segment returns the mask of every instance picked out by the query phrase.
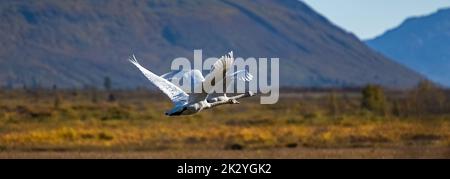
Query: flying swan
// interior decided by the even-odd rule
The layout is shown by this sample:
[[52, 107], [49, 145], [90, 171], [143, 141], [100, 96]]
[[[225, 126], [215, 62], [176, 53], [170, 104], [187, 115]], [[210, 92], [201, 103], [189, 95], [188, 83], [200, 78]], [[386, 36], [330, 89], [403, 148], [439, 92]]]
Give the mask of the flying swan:
[[[253, 77], [248, 71], [243, 70], [232, 73], [229, 70], [234, 62], [233, 52], [229, 52], [226, 56], [222, 56], [219, 60], [214, 63], [209, 74], [204, 77], [203, 76], [200, 70], [195, 69], [191, 70], [182, 70], [170, 72], [161, 76], [158, 76], [140, 65], [133, 54], [128, 60], [137, 67], [153, 85], [157, 87], [170, 98], [174, 106], [174, 107], [165, 113], [167, 116], [191, 115], [210, 108], [225, 104], [239, 104], [237, 99], [254, 96], [254, 92], [248, 91], [244, 94], [240, 94], [232, 97], [227, 97], [226, 93], [217, 93], [213, 90], [218, 87], [226, 88], [230, 87], [230, 82], [234, 80], [251, 81]], [[169, 82], [175, 79], [191, 79], [191, 83], [194, 88], [190, 94], [186, 93], [187, 89], [183, 89], [171, 82]], [[222, 79], [214, 79], [219, 76], [222, 76]], [[193, 93], [197, 91], [201, 93]]]

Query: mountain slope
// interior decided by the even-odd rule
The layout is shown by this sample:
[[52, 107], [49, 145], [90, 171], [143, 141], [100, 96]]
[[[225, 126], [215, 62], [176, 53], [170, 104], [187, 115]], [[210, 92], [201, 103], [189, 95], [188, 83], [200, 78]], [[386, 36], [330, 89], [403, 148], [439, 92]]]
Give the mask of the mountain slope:
[[7, 86], [37, 85], [50, 86], [54, 84], [64, 87], [99, 86], [105, 76], [111, 77], [114, 87], [149, 86], [140, 73], [125, 59], [134, 52], [142, 63], [151, 70], [161, 74], [168, 71], [171, 60], [177, 57], [188, 57], [192, 59], [194, 49], [203, 49], [203, 58], [210, 56], [220, 56], [233, 49], [236, 55], [242, 57], [280, 57], [281, 86], [355, 86], [374, 83], [395, 87], [408, 87], [416, 84], [422, 77], [414, 72], [375, 53], [358, 40], [354, 35], [348, 33], [333, 25], [302, 2], [295, 0], [261, 0], [257, 1], [217, 0], [212, 1], [194, 0], [187, 1], [175, 0], [124, 1], [120, 0], [101, 1], [97, 0], [73, 1], [43, 0], [41, 1], [0, 1], [0, 82]]
[[433, 14], [427, 16], [411, 18], [402, 23], [399, 27], [393, 29], [374, 39], [367, 41], [367, 44], [378, 51], [419, 72], [425, 75], [431, 79], [446, 86], [450, 86], [450, 8], [448, 9], [443, 9]]

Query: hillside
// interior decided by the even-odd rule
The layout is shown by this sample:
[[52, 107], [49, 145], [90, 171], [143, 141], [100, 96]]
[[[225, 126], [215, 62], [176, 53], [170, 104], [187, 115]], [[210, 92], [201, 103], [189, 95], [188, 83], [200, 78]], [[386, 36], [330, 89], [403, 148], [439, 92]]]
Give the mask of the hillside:
[[376, 83], [392, 87], [408, 87], [416, 84], [422, 77], [416, 73], [374, 52], [352, 34], [346, 32], [337, 27], [303, 3], [296, 0], [271, 1], [267, 0], [255, 1], [220, 0], [214, 1], [191, 0], [187, 1], [178, 0], [160, 1], [155, 0], [141, 1], [125, 1], [121, 0], [99, 1], [95, 0], [75, 1], [42, 0], [38, 1], [0, 1], [0, 81], [2, 86], [14, 87], [29, 86], [51, 86], [55, 84], [59, 87], [101, 86], [104, 77], [109, 76], [113, 82], [113, 87], [126, 87], [149, 86], [144, 78], [126, 59], [132, 53], [136, 54], [145, 66], [159, 74], [167, 72], [172, 59], [182, 56], [192, 58], [194, 49], [204, 49], [204, 57], [222, 55], [232, 49], [238, 57], [279, 57], [281, 62], [281, 86], [307, 86], [311, 87], [334, 86], [357, 86], [369, 83]]

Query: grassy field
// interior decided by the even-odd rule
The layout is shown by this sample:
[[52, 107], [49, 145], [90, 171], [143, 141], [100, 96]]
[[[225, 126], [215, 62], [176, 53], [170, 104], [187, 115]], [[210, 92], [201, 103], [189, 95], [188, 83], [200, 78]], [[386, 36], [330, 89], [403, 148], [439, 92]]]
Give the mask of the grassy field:
[[250, 158], [255, 159], [263, 159], [267, 158], [282, 159], [340, 159], [344, 158], [357, 159], [363, 159], [367, 158], [374, 159], [411, 159], [409, 158], [418, 159], [435, 159], [448, 158], [450, 154], [449, 149], [444, 147], [414, 147], [360, 148], [300, 148], [281, 148], [269, 149], [247, 150], [160, 150], [134, 151], [136, 150], [124, 151], [51, 151], [8, 151], [0, 152], [0, 158], [12, 159], [16, 158], [33, 159], [51, 158], [56, 159], [108, 159], [170, 159], [176, 158], [187, 159], [195, 158], [206, 159], [214, 158], [215, 159], [241, 158], [246, 159]]
[[450, 115], [444, 112], [428, 114], [418, 114], [409, 112], [397, 104], [402, 104], [387, 97], [387, 107], [382, 114], [361, 108], [361, 96], [359, 92], [295, 92], [283, 93], [279, 103], [272, 105], [260, 105], [257, 98], [242, 100], [240, 106], [230, 105], [206, 111], [196, 115], [184, 117], [167, 117], [163, 114], [171, 105], [164, 97], [144, 90], [107, 92], [94, 90], [71, 91], [55, 90], [38, 91], [15, 90], [0, 92], [0, 158], [450, 158]]

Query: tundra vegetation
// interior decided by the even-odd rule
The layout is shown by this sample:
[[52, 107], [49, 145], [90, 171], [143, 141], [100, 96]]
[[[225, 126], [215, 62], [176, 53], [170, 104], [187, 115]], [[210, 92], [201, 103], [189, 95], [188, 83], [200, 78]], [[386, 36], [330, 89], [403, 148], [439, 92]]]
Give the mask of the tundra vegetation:
[[[155, 151], [159, 152], [172, 151], [221, 151], [225, 153], [232, 151], [246, 152], [263, 151], [308, 150], [335, 149], [386, 149], [400, 151], [410, 148], [419, 148], [425, 150], [440, 149], [439, 157], [450, 158], [450, 92], [424, 80], [416, 88], [408, 90], [391, 90], [372, 85], [359, 89], [283, 89], [278, 103], [273, 105], [261, 105], [257, 97], [243, 100], [239, 105], [228, 105], [191, 116], [167, 117], [163, 113], [172, 106], [162, 95], [154, 93], [147, 89], [139, 88], [132, 90], [115, 90], [105, 86], [105, 89], [88, 88], [76, 90], [58, 89], [1, 89], [0, 94], [0, 153], [60, 151], [74, 152], [103, 151], [112, 152], [119, 151]], [[285, 154], [286, 158], [296, 156]], [[110, 100], [113, 93], [115, 100]], [[201, 153], [197, 157], [208, 154]]]

